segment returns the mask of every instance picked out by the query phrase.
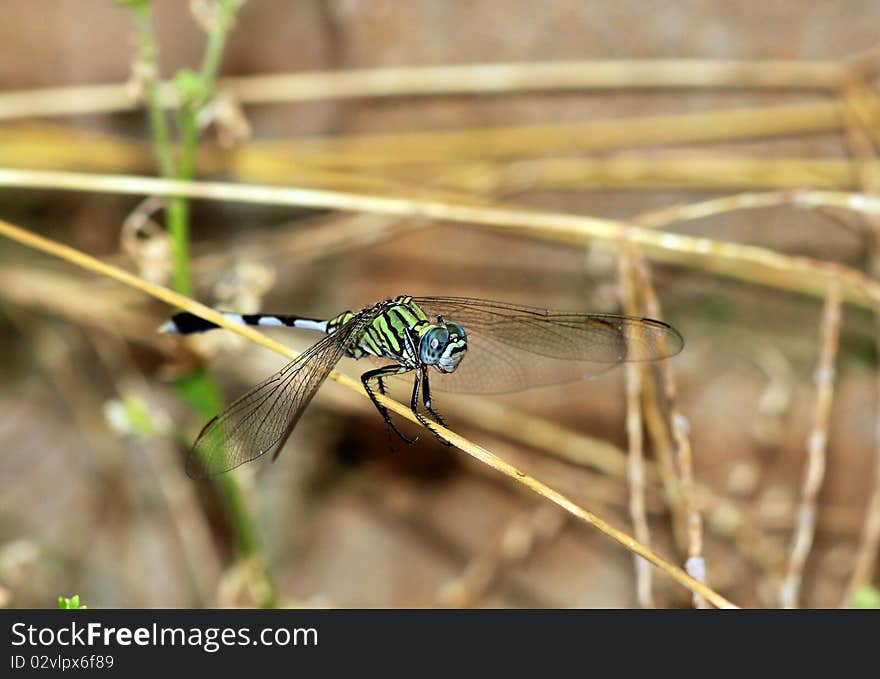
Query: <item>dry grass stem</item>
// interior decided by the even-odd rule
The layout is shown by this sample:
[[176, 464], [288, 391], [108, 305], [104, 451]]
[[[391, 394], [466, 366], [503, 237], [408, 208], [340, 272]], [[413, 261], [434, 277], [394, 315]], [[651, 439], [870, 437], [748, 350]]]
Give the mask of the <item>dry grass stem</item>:
[[[199, 148], [197, 167], [200, 174], [225, 173], [247, 182], [265, 182], [355, 192], [390, 193], [407, 188], [410, 197], [442, 196], [438, 188], [482, 194], [505, 193], [539, 189], [580, 190], [666, 188], [700, 188], [775, 189], [811, 187], [815, 189], [846, 190], [857, 188], [862, 173], [880, 174], [880, 162], [832, 158], [786, 157], [762, 158], [680, 150], [670, 150], [648, 156], [602, 157], [550, 157], [497, 160], [454, 161], [443, 165], [390, 167], [368, 174], [301, 164], [269, 145], [244, 144], [228, 151], [205, 144]], [[153, 149], [144, 142], [60, 125], [23, 123], [0, 127], [0, 165], [32, 169], [93, 171], [111, 173], [150, 172], [155, 165]], [[638, 124], [639, 119], [618, 119], [616, 125]], [[544, 154], [540, 145], [532, 153]]]
[[[389, 169], [384, 172], [389, 176], [405, 178], [412, 182], [420, 181], [435, 186], [484, 194], [544, 190], [595, 191], [609, 189], [633, 190], [666, 188], [764, 190], [808, 187], [827, 190], [848, 190], [858, 188], [858, 172], [880, 173], [880, 162], [857, 163], [842, 159], [801, 157], [756, 158], [727, 155], [706, 155], [689, 151], [676, 150], [659, 154], [655, 152], [643, 157], [629, 154], [619, 157], [554, 157], [460, 163], [441, 166], [409, 167], [404, 170]], [[261, 179], [256, 173], [246, 174], [239, 172], [238, 177]], [[33, 157], [33, 151], [20, 150], [20, 157]], [[125, 170], [116, 166], [111, 171]]]
[[[642, 387], [642, 367], [635, 363], [627, 363], [625, 367], [626, 391], [626, 426], [628, 446], [628, 455], [627, 474], [629, 485], [629, 510], [636, 538], [645, 545], [650, 545], [650, 531], [647, 523], [645, 507], [645, 483], [644, 442], [641, 407]], [[619, 276], [624, 309], [627, 314], [633, 316], [641, 316], [636, 294], [631, 247], [624, 241], [619, 257]], [[642, 608], [655, 608], [651, 587], [651, 572], [646, 562], [636, 555], [634, 559], [637, 599]]]
[[835, 362], [838, 347], [841, 311], [840, 293], [836, 286], [831, 286], [823, 309], [820, 334], [821, 338], [820, 356], [815, 378], [817, 393], [813, 428], [807, 443], [807, 460], [800, 500], [795, 519], [795, 531], [786, 572], [779, 593], [779, 605], [784, 608], [796, 608], [798, 603], [804, 566], [812, 545], [815, 533], [818, 495], [824, 475], [829, 422], [834, 390]]
[[249, 148], [261, 150], [263, 159], [275, 156], [279, 162], [325, 168], [370, 170], [416, 167], [470, 161], [536, 156], [559, 155], [686, 143], [764, 138], [773, 136], [831, 132], [842, 129], [844, 122], [840, 103], [835, 101], [817, 102], [687, 113], [592, 120], [584, 122], [523, 125], [486, 129], [396, 133], [307, 138], [287, 141], [255, 142]]
[[[269, 103], [350, 98], [568, 90], [688, 87], [831, 89], [836, 87], [846, 73], [842, 64], [825, 61], [735, 61], [673, 60], [564, 61], [540, 63], [508, 63], [388, 68], [281, 74], [219, 79], [216, 89], [229, 93], [242, 103]], [[126, 83], [9, 91], [0, 96], [0, 119], [135, 111], [141, 107]], [[161, 83], [160, 94], [163, 105], [174, 108], [179, 104], [172, 83]]]
[[[658, 364], [663, 386], [663, 409], [658, 399], [657, 412], [668, 412], [668, 427], [674, 447], [676, 469], [678, 476], [677, 490], [681, 503], [681, 511], [686, 530], [687, 557], [686, 566], [687, 571], [700, 581], [705, 582], [706, 574], [706, 567], [703, 555], [703, 540], [702, 521], [695, 497], [692, 455], [689, 433], [689, 423], [678, 407], [676, 385], [671, 363], [669, 359], [664, 359]], [[662, 312], [658, 298], [652, 286], [647, 265], [641, 258], [635, 257], [633, 263], [635, 276], [634, 281], [642, 295], [647, 315], [654, 318], [662, 319]], [[707, 603], [695, 592], [693, 599], [694, 607], [703, 608]]]
[[[692, 267], [745, 281], [817, 296], [823, 295], [830, 281], [840, 284], [843, 299], [865, 308], [873, 308], [874, 300], [880, 299], [880, 284], [854, 269], [834, 263], [780, 254], [764, 248], [640, 228], [608, 219], [512, 208], [496, 208], [391, 197], [369, 196], [317, 190], [210, 182], [187, 182], [120, 175], [104, 175], [1, 169], [0, 186], [105, 192], [138, 195], [183, 195], [193, 198], [367, 212], [390, 215], [420, 217], [479, 225], [500, 231], [560, 242], [583, 245], [591, 242], [613, 250], [624, 235], [639, 248], [642, 255], [658, 261]], [[797, 205], [805, 207], [839, 207], [866, 214], [880, 214], [880, 198], [856, 193], [800, 191]]]

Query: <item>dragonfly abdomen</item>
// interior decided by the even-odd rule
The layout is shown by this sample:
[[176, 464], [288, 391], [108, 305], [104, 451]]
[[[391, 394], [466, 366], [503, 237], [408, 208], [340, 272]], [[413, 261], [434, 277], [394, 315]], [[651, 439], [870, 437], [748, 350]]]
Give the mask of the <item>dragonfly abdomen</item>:
[[[326, 321], [290, 315], [258, 314], [242, 314], [231, 312], [222, 312], [224, 317], [236, 324], [269, 327], [293, 327], [327, 333], [331, 321]], [[182, 334], [192, 334], [220, 328], [217, 324], [187, 312], [180, 312], [171, 317], [164, 325], [160, 327], [160, 332]]]

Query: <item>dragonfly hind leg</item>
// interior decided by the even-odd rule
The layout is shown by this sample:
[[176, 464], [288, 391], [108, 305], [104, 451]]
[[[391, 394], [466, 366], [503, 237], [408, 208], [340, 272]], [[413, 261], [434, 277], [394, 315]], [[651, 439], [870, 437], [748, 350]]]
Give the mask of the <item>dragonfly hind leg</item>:
[[361, 375], [361, 380], [364, 387], [373, 404], [382, 416], [389, 434], [389, 444], [391, 441], [390, 436], [390, 432], [394, 432], [401, 440], [410, 445], [415, 443], [415, 440], [408, 437], [401, 432], [393, 421], [387, 409], [379, 403], [375, 396], [374, 389], [369, 382], [376, 379], [380, 394], [385, 395], [384, 378], [404, 373], [408, 371], [405, 367], [397, 365], [390, 365], [366, 372]]

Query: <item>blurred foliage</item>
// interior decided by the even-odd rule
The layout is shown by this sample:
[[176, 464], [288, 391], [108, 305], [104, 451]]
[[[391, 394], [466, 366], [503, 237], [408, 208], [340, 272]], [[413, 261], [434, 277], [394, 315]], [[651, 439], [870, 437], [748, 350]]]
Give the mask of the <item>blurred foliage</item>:
[[870, 585], [866, 585], [857, 590], [853, 596], [853, 604], [854, 608], [863, 609], [880, 609], [880, 589]]

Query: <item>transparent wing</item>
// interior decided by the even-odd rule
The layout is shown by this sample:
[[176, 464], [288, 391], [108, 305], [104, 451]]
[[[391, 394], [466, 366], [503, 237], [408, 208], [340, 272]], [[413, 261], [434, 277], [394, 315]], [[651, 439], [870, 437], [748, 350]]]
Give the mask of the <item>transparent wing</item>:
[[371, 315], [366, 312], [350, 321], [335, 333], [319, 341], [286, 366], [239, 398], [221, 413], [206, 424], [199, 435], [187, 460], [187, 473], [193, 478], [205, 478], [233, 469], [270, 451], [279, 451], [319, 387], [371, 319]]
[[607, 314], [575, 313], [477, 299], [448, 297], [425, 297], [413, 299], [432, 320], [438, 316], [462, 324], [468, 336], [468, 351], [456, 372], [444, 375], [431, 373], [431, 385], [434, 389], [467, 393], [502, 393], [573, 381], [597, 375], [624, 361], [652, 361], [675, 355], [683, 348], [683, 338], [674, 328], [658, 320]]

